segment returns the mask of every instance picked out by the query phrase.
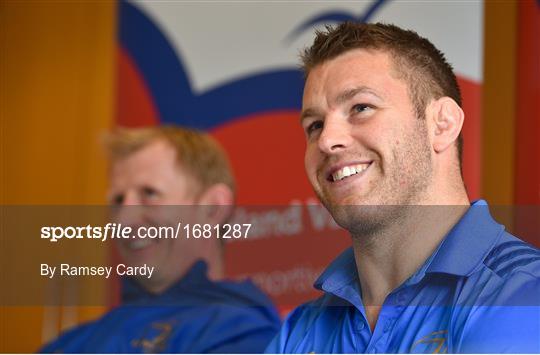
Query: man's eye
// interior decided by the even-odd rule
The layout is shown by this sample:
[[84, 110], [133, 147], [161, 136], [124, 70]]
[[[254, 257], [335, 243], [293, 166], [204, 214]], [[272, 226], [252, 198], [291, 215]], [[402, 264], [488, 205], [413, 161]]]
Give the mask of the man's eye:
[[372, 108], [372, 107], [366, 104], [357, 104], [352, 107], [352, 111], [355, 113], [361, 113], [366, 111]]
[[309, 135], [313, 133], [315, 131], [323, 128], [323, 122], [321, 121], [313, 121], [306, 129], [306, 133]]
[[124, 200], [124, 195], [122, 194], [117, 194], [119, 195], [114, 195], [111, 200], [111, 204], [115, 206], [121, 206], [123, 204]]
[[155, 189], [151, 187], [145, 187], [142, 189], [143, 197], [146, 198], [153, 198], [157, 196], [158, 195], [158, 191]]

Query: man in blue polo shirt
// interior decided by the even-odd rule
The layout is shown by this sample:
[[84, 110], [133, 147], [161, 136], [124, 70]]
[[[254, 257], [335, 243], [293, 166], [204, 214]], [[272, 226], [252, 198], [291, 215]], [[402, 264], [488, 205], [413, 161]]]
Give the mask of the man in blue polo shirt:
[[317, 195], [339, 225], [348, 230], [352, 238], [352, 247], [337, 258], [316, 281], [315, 286], [324, 293], [320, 298], [296, 309], [287, 319], [280, 333], [266, 350], [272, 353], [446, 353], [464, 352], [469, 353], [540, 353], [540, 251], [509, 234], [491, 218], [487, 205], [483, 200], [470, 205], [461, 174], [461, 130], [464, 119], [459, 88], [451, 66], [431, 43], [414, 32], [404, 30], [392, 25], [344, 23], [317, 33], [313, 45], [302, 54], [306, 78], [301, 119], [307, 142], [305, 160], [307, 175]]
[[[280, 320], [270, 300], [250, 281], [237, 282], [224, 280], [224, 257], [222, 240], [213, 235], [208, 238], [189, 238], [182, 234], [178, 238], [150, 239], [122, 239], [118, 244], [118, 250], [123, 263], [131, 266], [148, 265], [155, 269], [150, 277], [141, 275], [122, 278], [122, 304], [109, 312], [100, 319], [70, 330], [43, 348], [41, 352], [80, 353], [249, 353], [262, 352], [279, 329]], [[141, 227], [158, 227], [190, 223], [218, 225], [227, 222], [233, 209], [235, 185], [231, 169], [224, 151], [208, 134], [179, 127], [156, 126], [144, 128], [119, 130], [110, 137], [108, 147], [111, 155], [110, 200], [117, 221], [134, 229]]]

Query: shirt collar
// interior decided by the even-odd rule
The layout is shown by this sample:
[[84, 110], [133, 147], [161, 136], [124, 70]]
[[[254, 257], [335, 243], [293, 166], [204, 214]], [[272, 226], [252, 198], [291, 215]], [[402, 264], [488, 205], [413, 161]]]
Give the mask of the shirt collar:
[[333, 305], [342, 305], [340, 299], [346, 300], [363, 312], [363, 305], [361, 297], [361, 292], [354, 254], [352, 247], [350, 247], [343, 252], [337, 259], [333, 261], [330, 265], [316, 281], [314, 285], [316, 288], [335, 295], [339, 297], [333, 300]]
[[329, 265], [314, 283], [315, 288], [329, 292], [331, 292], [348, 284], [353, 280], [358, 279], [358, 275], [352, 247], [349, 247]]
[[[408, 281], [419, 281], [426, 273], [444, 273], [463, 276], [470, 275], [481, 263], [496, 243], [504, 227], [493, 220], [490, 214], [488, 205], [483, 199], [473, 203], [459, 221], [451, 230], [436, 250]], [[331, 263], [314, 283], [314, 288], [333, 293], [337, 290], [358, 280], [357, 270], [352, 247], [350, 247]]]
[[176, 295], [182, 292], [187, 286], [209, 282], [207, 275], [207, 265], [204, 261], [200, 260], [195, 262], [185, 275], [181, 279], [171, 286], [161, 294], [152, 294], [145, 290], [137, 281], [132, 278], [126, 277], [122, 278], [122, 303], [130, 303], [148, 300], [158, 300], [168, 298]]
[[473, 203], [461, 219], [452, 229], [447, 235], [435, 254], [430, 264], [427, 268], [426, 273], [444, 273], [462, 276], [469, 276], [478, 266], [482, 265], [483, 261], [500, 237], [504, 227], [496, 222], [491, 216], [487, 202], [482, 199]]

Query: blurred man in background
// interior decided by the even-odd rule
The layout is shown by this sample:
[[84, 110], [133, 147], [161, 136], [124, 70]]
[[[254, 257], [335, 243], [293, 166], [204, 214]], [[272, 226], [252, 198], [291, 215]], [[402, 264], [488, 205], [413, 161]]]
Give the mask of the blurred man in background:
[[[250, 353], [261, 352], [279, 329], [279, 319], [269, 299], [250, 282], [223, 282], [224, 272], [223, 240], [217, 238], [215, 231], [210, 238], [188, 238], [185, 230], [176, 238], [140, 238], [124, 239], [118, 243], [118, 250], [123, 263], [131, 266], [148, 265], [154, 267], [153, 276], [141, 275], [122, 278], [122, 304], [98, 320], [69, 331], [42, 349], [43, 352], [110, 353], [159, 353]], [[110, 191], [109, 198], [113, 208], [114, 221], [133, 228], [150, 227], [202, 224], [221, 225], [227, 222], [232, 212], [235, 192], [234, 179], [224, 151], [208, 134], [178, 127], [150, 127], [137, 129], [120, 129], [109, 137], [107, 146], [111, 157]]]

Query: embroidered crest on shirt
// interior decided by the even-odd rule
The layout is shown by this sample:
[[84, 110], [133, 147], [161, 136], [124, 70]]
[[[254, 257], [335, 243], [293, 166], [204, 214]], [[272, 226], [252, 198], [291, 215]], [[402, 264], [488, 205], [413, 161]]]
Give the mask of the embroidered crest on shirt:
[[421, 338], [415, 342], [412, 346], [410, 350], [411, 353], [427, 353], [438, 354], [447, 353], [447, 344], [446, 344], [448, 332], [447, 330], [442, 330], [433, 332]]
[[134, 339], [131, 344], [135, 347], [141, 347], [145, 353], [157, 353], [164, 352], [166, 348], [172, 332], [173, 330], [173, 322], [154, 322], [151, 326], [152, 330], [146, 333], [146, 335], [139, 339]]

